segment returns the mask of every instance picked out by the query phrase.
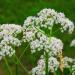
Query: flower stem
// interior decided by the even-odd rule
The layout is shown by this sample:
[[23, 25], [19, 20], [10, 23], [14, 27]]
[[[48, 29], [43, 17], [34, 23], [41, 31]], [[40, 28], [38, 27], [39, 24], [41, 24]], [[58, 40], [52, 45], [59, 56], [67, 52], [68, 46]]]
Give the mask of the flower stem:
[[60, 53], [59, 53], [60, 65], [60, 67], [59, 65], [61, 72], [62, 70], [62, 75], [64, 75], [63, 71], [64, 69], [64, 61], [62, 52]]
[[21, 60], [22, 57], [29, 46], [29, 43], [22, 53], [19, 58]]
[[13, 74], [9, 66], [7, 59], [4, 57], [4, 60], [8, 69], [10, 73], [10, 75], [14, 75]]
[[49, 53], [45, 52], [45, 72], [46, 74], [44, 75], [48, 75], [48, 54]]
[[17, 63], [15, 65], [16, 71], [16, 75], [19, 75], [19, 67]]
[[15, 56], [15, 57], [17, 61], [21, 66], [24, 70], [27, 75], [30, 75], [29, 71], [28, 71], [20, 61], [16, 55]]

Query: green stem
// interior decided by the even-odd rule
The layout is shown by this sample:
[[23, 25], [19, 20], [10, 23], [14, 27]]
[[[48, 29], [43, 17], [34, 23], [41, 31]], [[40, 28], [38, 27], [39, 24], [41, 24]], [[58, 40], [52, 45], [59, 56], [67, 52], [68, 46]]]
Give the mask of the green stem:
[[48, 75], [48, 54], [49, 53], [45, 52], [45, 71], [46, 75]]
[[19, 69], [18, 64], [15, 64], [16, 70], [16, 75], [19, 75]]
[[37, 31], [39, 31], [45, 35], [47, 35], [44, 31], [37, 27], [35, 27]]
[[54, 32], [52, 33], [54, 34], [61, 29], [58, 29]]
[[9, 66], [7, 59], [4, 57], [4, 60], [8, 69], [8, 70], [10, 73], [10, 75], [14, 75], [13, 74]]
[[29, 71], [28, 71], [20, 61], [16, 55], [15, 56], [15, 57], [18, 62], [24, 70], [27, 75], [30, 75]]
[[29, 43], [22, 53], [19, 58], [21, 60], [22, 57], [29, 46]]

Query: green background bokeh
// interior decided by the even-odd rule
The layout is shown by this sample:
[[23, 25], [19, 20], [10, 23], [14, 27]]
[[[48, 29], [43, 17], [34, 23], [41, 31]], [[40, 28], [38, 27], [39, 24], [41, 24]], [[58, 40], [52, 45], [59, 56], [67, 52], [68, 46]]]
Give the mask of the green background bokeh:
[[64, 12], [67, 17], [74, 21], [75, 21], [75, 0], [0, 0], [0, 22], [1, 24], [6, 23], [10, 23], [23, 24], [24, 19], [28, 16], [35, 15], [36, 15], [37, 12], [44, 8], [51, 8], [55, 9], [55, 10], [60, 12]]

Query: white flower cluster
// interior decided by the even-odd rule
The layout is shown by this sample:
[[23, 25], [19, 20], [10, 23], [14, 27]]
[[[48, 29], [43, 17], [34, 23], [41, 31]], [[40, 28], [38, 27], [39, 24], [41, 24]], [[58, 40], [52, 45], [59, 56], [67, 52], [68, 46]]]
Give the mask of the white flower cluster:
[[50, 43], [50, 48], [52, 51], [54, 55], [59, 55], [57, 54], [62, 53], [63, 45], [62, 41], [61, 40], [54, 37], [52, 37]]
[[48, 64], [49, 66], [49, 70], [52, 72], [56, 71], [58, 69], [59, 65], [59, 64], [58, 60], [54, 57], [50, 57], [49, 60]]
[[0, 26], [0, 58], [1, 60], [4, 56], [8, 56], [11, 57], [15, 52], [15, 47], [17, 47], [21, 45], [21, 41], [18, 39], [17, 35], [21, 33], [22, 31], [23, 33], [23, 28], [21, 26], [13, 24], [4, 24]]
[[37, 49], [38, 51], [43, 50], [47, 52], [53, 51], [51, 52], [55, 55], [56, 55], [60, 52], [62, 52], [63, 46], [63, 44], [61, 40], [54, 37], [49, 38], [46, 36], [42, 34], [39, 38], [38, 36], [38, 39], [36, 39], [30, 42], [30, 45], [32, 53], [35, 53]]
[[[54, 52], [55, 55], [57, 55], [58, 52], [62, 52], [62, 49], [63, 49], [63, 44], [61, 40], [54, 37], [49, 37], [48, 36], [44, 34], [44, 32], [41, 29], [39, 30], [35, 26], [31, 25], [32, 24], [32, 22], [28, 23], [29, 25], [26, 25], [27, 24], [26, 22], [28, 22], [28, 20], [30, 21], [32, 21], [32, 20], [30, 20], [32, 18], [30, 17], [30, 19], [28, 19], [25, 21], [26, 24], [24, 24], [24, 29], [25, 31], [24, 31], [24, 36], [23, 36], [30, 43], [31, 51], [32, 53], [35, 53], [37, 51], [43, 50], [49, 52], [50, 50], [53, 50], [52, 52]], [[27, 26], [29, 26], [27, 27]], [[41, 30], [41, 31], [40, 31]]]
[[61, 28], [60, 28], [62, 32], [66, 31], [67, 30], [69, 31], [67, 32], [71, 34], [72, 33], [74, 29], [74, 25], [72, 21], [71, 21], [67, 18], [66, 18], [64, 14], [60, 12], [60, 13], [57, 12], [53, 9], [46, 9], [48, 8], [41, 10], [37, 15], [37, 17], [35, 17], [31, 16], [27, 18], [24, 22], [24, 26], [25, 28], [29, 26], [35, 26], [42, 27], [50, 29], [54, 26], [52, 25], [59, 24], [60, 24]]
[[25, 29], [30, 26], [34, 26], [35, 24], [36, 17], [30, 16], [28, 17], [27, 18], [24, 22], [24, 27]]
[[63, 52], [61, 51], [63, 48], [63, 44], [61, 40], [54, 37], [46, 37], [48, 36], [44, 35], [45, 31], [40, 28], [42, 27], [46, 27], [48, 29], [52, 29], [53, 25], [58, 24], [62, 25], [61, 26], [60, 30], [61, 29], [64, 29], [61, 31], [66, 31], [67, 29], [69, 33], [72, 33], [74, 29], [74, 25], [73, 22], [71, 22], [68, 18], [67, 19], [63, 13], [57, 13], [55, 10], [51, 9], [44, 9], [40, 11], [37, 15], [37, 17], [33, 16], [35, 17], [32, 16], [28, 17], [24, 22], [23, 29], [24, 27], [24, 32], [23, 36], [24, 40], [30, 42], [31, 50], [32, 48], [32, 53], [35, 53], [37, 48], [38, 52], [39, 51], [43, 49], [43, 50], [50, 51], [50, 49], [53, 50], [54, 54], [57, 54], [59, 52]]
[[33, 16], [35, 17], [32, 16], [28, 17], [24, 22], [24, 28], [26, 29], [28, 27], [34, 26], [35, 27], [36, 26], [40, 28], [40, 27], [49, 28], [47, 29], [52, 29], [53, 25], [58, 24], [60, 24], [61, 28], [60, 28], [62, 32], [66, 31], [67, 29], [69, 33], [72, 33], [74, 29], [74, 25], [72, 21], [71, 21], [67, 18], [66, 18], [64, 14], [60, 12], [61, 13], [57, 13], [55, 10], [51, 9], [46, 9], [48, 8], [41, 10], [37, 15], [37, 17]]
[[[45, 75], [45, 59], [41, 59], [38, 61], [38, 65], [34, 68], [32, 70], [32, 75]], [[59, 63], [56, 58], [52, 57], [50, 57], [48, 61], [48, 70], [52, 72], [56, 71], [59, 66]]]
[[40, 59], [38, 62], [38, 65], [34, 68], [32, 70], [32, 75], [45, 75], [45, 63], [44, 59]]
[[73, 75], [75, 75], [75, 59], [67, 57], [64, 57], [64, 68], [69, 68], [71, 70], [72, 74]]
[[[50, 30], [50, 26], [51, 27], [55, 24], [60, 24], [61, 26], [61, 30], [62, 32], [68, 30], [69, 33], [72, 33], [74, 29], [74, 25], [73, 22], [72, 22], [67, 18], [66, 18], [64, 14], [60, 12], [61, 13], [57, 13], [55, 10], [51, 9], [46, 9], [48, 8], [42, 10], [38, 13], [39, 19], [41, 24], [40, 25], [44, 27], [48, 27]], [[62, 31], [62, 29], [63, 29], [63, 30]]]
[[[49, 67], [48, 65], [48, 70], [52, 72], [56, 70], [57, 70], [58, 66], [62, 71], [64, 69], [61, 69], [66, 67], [67, 68], [68, 68], [71, 66], [69, 65], [73, 63], [73, 60], [72, 59], [67, 57], [63, 57], [62, 52], [63, 48], [63, 44], [61, 40], [51, 35], [52, 33], [53, 24], [54, 25], [58, 25], [60, 28], [61, 32], [68, 31], [69, 35], [70, 34], [72, 33], [74, 29], [74, 25], [72, 21], [71, 21], [67, 18], [66, 18], [64, 14], [60, 12], [61, 13], [59, 13], [52, 9], [44, 9], [42, 10], [38, 13], [36, 17], [35, 16], [31, 16], [27, 18], [24, 22], [23, 28], [24, 28], [23, 36], [24, 40], [25, 41], [29, 42], [31, 50], [31, 53], [35, 53], [36, 51], [40, 51], [42, 50], [47, 53], [48, 53], [50, 57], [49, 58], [48, 63]], [[38, 63], [38, 66], [32, 69], [32, 75], [45, 75], [45, 59], [43, 58], [41, 58]], [[50, 36], [48, 36], [45, 31], [45, 30], [49, 30], [50, 32]], [[58, 56], [58, 57], [60, 61], [58, 61], [58, 59], [53, 56]], [[62, 64], [64, 64], [64, 67], [63, 66]], [[73, 41], [72, 43], [74, 43]]]
[[[45, 64], [45, 60], [43, 56], [38, 62], [37, 64], [39, 64], [34, 68], [32, 70], [32, 75], [45, 75], [45, 67], [46, 69]], [[56, 58], [51, 56], [50, 58], [49, 56], [48, 63], [48, 71], [52, 72], [53, 74], [56, 70], [57, 71], [58, 68], [60, 68], [60, 61]], [[75, 68], [75, 63], [74, 65], [75, 62], [73, 58], [66, 57], [62, 58], [64, 59], [63, 62], [63, 66], [64, 64], [63, 69], [66, 68], [70, 68], [73, 72], [74, 74]]]
[[[23, 27], [27, 29], [25, 29], [24, 33], [24, 37], [29, 43], [30, 41], [31, 52], [34, 53], [35, 53], [37, 49], [37, 51], [43, 50], [49, 52], [50, 50], [54, 50], [53, 51], [55, 55], [60, 51], [61, 52], [63, 48], [63, 44], [61, 40], [54, 37], [49, 37], [45, 35], [42, 31], [37, 30], [34, 26], [30, 25], [28, 25], [30, 26], [26, 28], [27, 27]], [[24, 26], [26, 26], [25, 24]], [[28, 22], [28, 21], [27, 20], [27, 22]]]
[[64, 68], [70, 68], [73, 63], [74, 63], [72, 58], [68, 57], [64, 57], [64, 59], [63, 57], [64, 61], [63, 65], [64, 63]]
[[[34, 40], [34, 38], [37, 38], [35, 36], [37, 32], [36, 28], [34, 27], [29, 27], [25, 29], [24, 29], [23, 36], [24, 40], [29, 42]], [[24, 28], [26, 27], [22, 27]]]
[[1, 32], [0, 33], [2, 33], [7, 36], [8, 35], [6, 34], [11, 35], [15, 36], [23, 31], [23, 28], [21, 26], [13, 24], [2, 24], [4, 25], [0, 25], [0, 30]]

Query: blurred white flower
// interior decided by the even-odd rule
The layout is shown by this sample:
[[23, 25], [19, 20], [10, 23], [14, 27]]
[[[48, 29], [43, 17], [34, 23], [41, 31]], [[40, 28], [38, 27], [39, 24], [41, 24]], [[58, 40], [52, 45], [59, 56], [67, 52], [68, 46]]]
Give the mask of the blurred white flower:
[[72, 71], [75, 71], [75, 64], [73, 65], [72, 66]]
[[73, 39], [70, 44], [70, 46], [75, 46], [75, 39]]
[[75, 71], [74, 72], [73, 70], [72, 75], [75, 75]]
[[63, 63], [64, 61], [63, 65], [64, 63], [64, 68], [70, 68], [73, 63], [73, 59], [69, 57], [65, 57], [62, 59], [64, 59]]
[[48, 65], [49, 63], [49, 70], [52, 72], [56, 71], [58, 69], [59, 65], [59, 63], [57, 59], [53, 57], [50, 57], [49, 60]]

